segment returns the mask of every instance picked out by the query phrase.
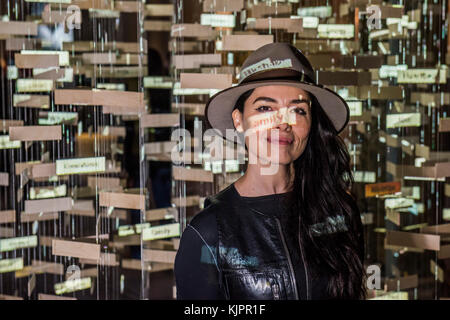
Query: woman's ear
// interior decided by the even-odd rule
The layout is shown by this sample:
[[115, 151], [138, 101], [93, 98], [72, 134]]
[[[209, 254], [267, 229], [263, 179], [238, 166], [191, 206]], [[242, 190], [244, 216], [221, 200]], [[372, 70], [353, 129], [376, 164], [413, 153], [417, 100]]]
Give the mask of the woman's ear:
[[238, 132], [244, 132], [243, 126], [242, 123], [243, 119], [242, 118], [242, 113], [237, 109], [235, 109], [232, 113], [232, 117], [234, 126]]

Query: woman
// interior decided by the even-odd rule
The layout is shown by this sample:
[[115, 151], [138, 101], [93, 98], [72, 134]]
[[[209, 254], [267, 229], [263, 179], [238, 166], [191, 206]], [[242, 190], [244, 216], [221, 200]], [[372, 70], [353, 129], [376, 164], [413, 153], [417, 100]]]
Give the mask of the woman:
[[283, 43], [272, 43], [264, 46], [253, 52], [242, 65], [239, 85], [219, 92], [208, 101], [205, 112], [209, 123], [222, 137], [229, 138], [230, 129], [237, 131], [249, 154], [249, 162], [243, 176], [216, 195], [205, 200], [205, 208], [194, 217], [183, 232], [175, 261], [175, 273], [178, 299], [365, 299], [363, 260], [364, 256], [363, 233], [360, 214], [350, 190], [353, 180], [346, 146], [338, 135], [349, 121], [349, 110], [344, 100], [332, 91], [316, 83], [314, 70], [304, 55], [293, 46]]

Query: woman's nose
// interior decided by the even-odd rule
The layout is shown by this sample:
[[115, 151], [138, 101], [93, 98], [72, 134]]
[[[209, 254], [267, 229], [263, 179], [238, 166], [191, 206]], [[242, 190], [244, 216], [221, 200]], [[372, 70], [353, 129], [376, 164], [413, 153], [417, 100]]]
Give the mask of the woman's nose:
[[284, 123], [280, 123], [277, 127], [278, 129], [283, 131], [287, 131], [291, 130], [291, 125], [286, 122], [282, 122]]

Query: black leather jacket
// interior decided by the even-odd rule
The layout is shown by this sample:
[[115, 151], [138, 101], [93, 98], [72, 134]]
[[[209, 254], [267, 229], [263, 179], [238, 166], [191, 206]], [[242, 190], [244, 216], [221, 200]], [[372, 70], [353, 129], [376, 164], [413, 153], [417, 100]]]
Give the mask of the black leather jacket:
[[[292, 262], [292, 256], [289, 252], [285, 234], [279, 217], [262, 213], [251, 208], [243, 209], [244, 201], [239, 201], [239, 195], [232, 184], [217, 195], [207, 198], [205, 202], [205, 209], [195, 216], [185, 230], [180, 242], [180, 247], [175, 260], [175, 273], [177, 285], [177, 299], [211, 299], [245, 299], [276, 300], [309, 299], [321, 299], [326, 298], [314, 292], [321, 281], [326, 283], [328, 279], [316, 280], [312, 281], [311, 274], [308, 269], [308, 263], [304, 258], [302, 245], [298, 243], [300, 250], [300, 263], [296, 264], [296, 273]], [[189, 233], [197, 235], [202, 239], [203, 247], [201, 257], [197, 258], [196, 254], [189, 251], [191, 239]], [[201, 274], [195, 273], [202, 267], [194, 262], [198, 260], [204, 260], [205, 253], [212, 253], [210, 260], [210, 269], [202, 269]], [[200, 293], [203, 285], [208, 287], [207, 292]], [[208, 282], [203, 282], [198, 278], [209, 278]], [[217, 230], [210, 230], [213, 224], [217, 225]], [[298, 270], [298, 265], [302, 265], [300, 277]], [[218, 239], [213, 244], [209, 239]], [[215, 286], [210, 286], [212, 280]]]

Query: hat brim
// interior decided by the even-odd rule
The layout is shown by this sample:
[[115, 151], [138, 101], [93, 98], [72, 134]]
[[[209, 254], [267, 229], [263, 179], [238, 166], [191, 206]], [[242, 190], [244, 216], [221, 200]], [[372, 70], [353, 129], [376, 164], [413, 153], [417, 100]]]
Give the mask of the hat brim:
[[227, 129], [235, 129], [231, 114], [239, 97], [248, 90], [264, 86], [275, 85], [286, 85], [300, 88], [314, 95], [318, 102], [333, 124], [338, 133], [342, 131], [348, 123], [350, 111], [346, 102], [343, 98], [333, 91], [320, 85], [311, 84], [306, 82], [291, 80], [273, 79], [275, 80], [266, 80], [254, 81], [242, 84], [222, 90], [211, 97], [205, 107], [205, 114], [208, 121], [213, 128], [217, 130], [220, 135], [225, 138]]

